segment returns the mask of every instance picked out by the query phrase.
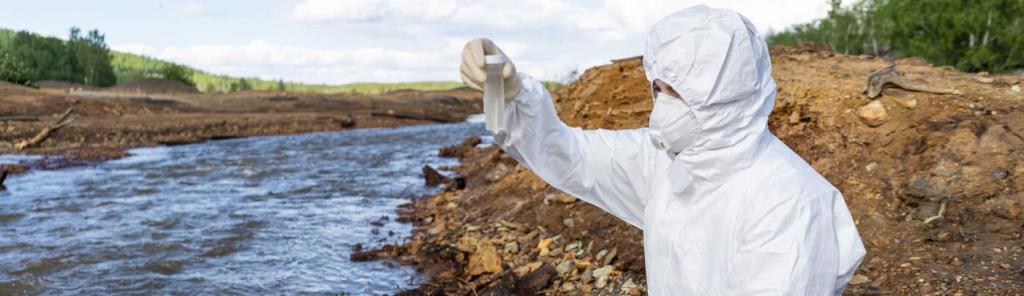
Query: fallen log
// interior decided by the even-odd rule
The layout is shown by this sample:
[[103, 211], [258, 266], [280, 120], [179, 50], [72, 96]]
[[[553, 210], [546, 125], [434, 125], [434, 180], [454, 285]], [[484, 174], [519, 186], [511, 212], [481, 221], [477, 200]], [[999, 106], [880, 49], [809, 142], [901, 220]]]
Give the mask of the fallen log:
[[904, 78], [902, 73], [896, 71], [895, 64], [892, 64], [875, 71], [868, 76], [867, 80], [867, 84], [862, 92], [867, 98], [873, 99], [881, 96], [884, 89], [893, 87], [905, 89], [905, 90], [937, 94], [960, 94], [955, 90], [933, 88], [926, 85], [916, 83]]
[[75, 118], [71, 117], [71, 115], [74, 111], [75, 107], [70, 107], [64, 112], [54, 124], [42, 130], [32, 138], [28, 140], [17, 143], [14, 147], [18, 150], [22, 150], [39, 144], [47, 139], [51, 134], [73, 122]]
[[450, 123], [462, 121], [461, 120], [445, 117], [422, 114], [405, 113], [385, 112], [371, 112], [371, 116], [386, 117], [390, 117], [400, 119], [405, 119], [424, 120], [436, 122], [441, 123]]

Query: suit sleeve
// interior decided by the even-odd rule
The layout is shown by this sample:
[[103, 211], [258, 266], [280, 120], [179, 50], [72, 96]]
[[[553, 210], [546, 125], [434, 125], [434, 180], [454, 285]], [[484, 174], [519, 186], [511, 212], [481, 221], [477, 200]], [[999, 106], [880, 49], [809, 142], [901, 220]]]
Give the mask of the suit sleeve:
[[653, 147], [648, 138], [646, 129], [614, 131], [604, 130], [584, 130], [569, 127], [558, 118], [550, 95], [542, 84], [526, 76], [521, 75], [523, 89], [517, 98], [506, 103], [506, 131], [495, 136], [495, 142], [507, 153], [554, 187], [598, 207], [639, 228], [643, 229], [643, 213], [647, 198], [650, 194], [650, 180], [655, 158], [660, 152]]

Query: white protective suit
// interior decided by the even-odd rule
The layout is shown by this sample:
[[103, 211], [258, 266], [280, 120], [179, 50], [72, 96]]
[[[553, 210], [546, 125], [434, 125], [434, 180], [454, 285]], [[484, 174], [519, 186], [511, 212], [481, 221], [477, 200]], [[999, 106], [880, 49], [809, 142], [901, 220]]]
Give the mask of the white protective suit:
[[866, 253], [841, 193], [767, 129], [767, 120], [775, 100], [776, 86], [771, 75], [771, 64], [765, 43], [751, 23], [734, 11], [695, 6], [666, 17], [652, 27], [643, 61], [648, 80], [660, 79], [672, 86], [690, 106], [700, 126], [698, 140], [674, 157], [653, 147], [646, 128], [619, 131], [571, 129], [558, 119], [549, 94], [540, 83], [522, 74], [522, 93], [506, 103], [507, 131], [496, 135], [495, 141], [506, 152], [555, 187], [596, 206], [643, 230], [648, 290], [653, 295], [840, 295]]

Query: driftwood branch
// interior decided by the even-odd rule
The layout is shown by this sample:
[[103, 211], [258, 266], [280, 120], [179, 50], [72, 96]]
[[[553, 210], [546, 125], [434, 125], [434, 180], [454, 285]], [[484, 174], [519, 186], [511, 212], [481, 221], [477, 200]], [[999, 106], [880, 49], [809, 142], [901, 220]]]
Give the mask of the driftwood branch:
[[421, 114], [404, 113], [388, 112], [372, 112], [371, 115], [381, 117], [390, 117], [400, 119], [406, 119], [425, 120], [437, 122], [442, 123], [449, 123], [461, 121], [452, 118], [446, 117], [436, 116]]
[[913, 82], [905, 78], [902, 73], [895, 70], [895, 63], [875, 71], [868, 76], [867, 84], [863, 92], [867, 97], [873, 99], [882, 95], [882, 91], [886, 88], [900, 88], [911, 91], [939, 94], [959, 94], [957, 90], [935, 88]]
[[74, 111], [75, 107], [71, 107], [64, 112], [54, 124], [42, 130], [32, 138], [28, 140], [17, 143], [14, 147], [18, 150], [22, 150], [39, 144], [46, 140], [51, 134], [73, 122], [75, 118], [71, 117], [71, 115]]

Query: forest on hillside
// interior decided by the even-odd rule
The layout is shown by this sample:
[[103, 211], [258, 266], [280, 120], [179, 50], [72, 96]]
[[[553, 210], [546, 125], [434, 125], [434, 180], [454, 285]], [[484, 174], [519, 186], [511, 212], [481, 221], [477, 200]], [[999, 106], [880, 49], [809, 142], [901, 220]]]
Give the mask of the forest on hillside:
[[26, 31], [15, 32], [6, 30], [0, 31], [0, 80], [28, 86], [33, 86], [42, 81], [59, 81], [91, 86], [106, 87], [143, 77], [156, 77], [180, 81], [193, 86], [191, 69], [178, 64], [162, 62], [145, 67], [119, 62], [118, 58], [124, 59], [121, 55], [109, 49], [104, 34], [95, 29], [83, 34], [80, 28], [71, 27], [67, 40], [54, 37], [43, 36]]
[[111, 63], [110, 51], [105, 42], [105, 36], [95, 29], [83, 34], [79, 28], [71, 28], [67, 41], [51, 37], [45, 37], [23, 31], [12, 34], [5, 34], [0, 40], [0, 79], [17, 84], [31, 85], [44, 80], [56, 80], [96, 86], [113, 86], [117, 81]]
[[1024, 68], [1024, 0], [861, 0], [849, 5], [843, 5], [841, 0], [830, 0], [831, 9], [826, 17], [809, 23], [797, 25], [784, 31], [770, 34], [768, 43], [795, 46], [802, 43], [816, 43], [825, 45], [835, 52], [846, 54], [867, 54], [886, 57], [921, 57], [936, 65], [950, 65], [964, 71], [981, 71], [1000, 72]]
[[402, 89], [425, 90], [444, 90], [461, 87], [463, 83], [454, 81], [372, 82], [360, 82], [344, 84], [304, 83], [286, 81], [279, 79], [263, 79], [256, 77], [238, 77], [214, 74], [169, 61], [110, 49], [105, 40], [105, 35], [94, 29], [83, 35], [79, 28], [71, 28], [67, 39], [45, 36], [26, 31], [14, 31], [0, 28], [0, 80], [28, 86], [35, 86], [42, 81], [60, 81], [92, 86], [105, 87], [145, 77], [174, 80], [196, 87], [199, 91], [224, 93], [249, 90], [302, 92], [307, 93], [353, 93], [376, 94]]

